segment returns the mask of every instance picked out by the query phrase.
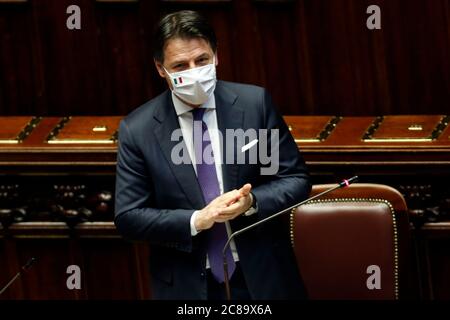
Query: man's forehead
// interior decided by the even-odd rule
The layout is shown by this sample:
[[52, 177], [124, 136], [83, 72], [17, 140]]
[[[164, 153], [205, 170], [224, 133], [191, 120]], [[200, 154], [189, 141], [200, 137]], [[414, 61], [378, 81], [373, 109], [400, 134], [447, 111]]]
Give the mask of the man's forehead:
[[164, 57], [166, 61], [184, 60], [188, 60], [200, 56], [204, 54], [213, 54], [213, 50], [207, 41], [201, 38], [186, 39], [180, 38], [174, 38], [168, 40], [164, 49]]

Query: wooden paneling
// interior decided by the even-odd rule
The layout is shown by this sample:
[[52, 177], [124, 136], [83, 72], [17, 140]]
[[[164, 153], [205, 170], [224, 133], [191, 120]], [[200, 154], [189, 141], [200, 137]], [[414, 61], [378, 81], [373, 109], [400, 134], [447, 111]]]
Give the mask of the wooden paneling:
[[[82, 269], [84, 272], [85, 286], [84, 290], [87, 299], [143, 299], [149, 297], [149, 291], [145, 291], [145, 296], [140, 296], [143, 292], [139, 290], [142, 285], [149, 287], [148, 276], [149, 271], [145, 270], [146, 275], [140, 270], [139, 257], [135, 255], [135, 250], [131, 244], [127, 243], [120, 239], [98, 239], [93, 241], [92, 239], [83, 239], [79, 243], [82, 254]], [[134, 285], [130, 286], [131, 282]]]
[[[111, 222], [107, 222], [112, 231], [106, 233], [101, 224], [91, 225], [88, 233], [83, 228], [71, 231], [63, 225], [57, 228], [54, 222], [43, 222], [39, 224], [17, 224], [15, 230], [6, 237], [0, 236], [0, 282], [0, 286], [5, 285], [32, 256], [36, 258], [35, 264], [12, 284], [5, 293], [1, 295], [0, 299], [55, 300], [67, 299], [74, 300], [87, 299], [91, 300], [102, 299], [127, 299], [134, 300], [151, 298], [148, 263], [149, 255], [148, 245], [141, 243], [132, 243], [121, 240]], [[68, 289], [66, 282], [71, 273], [67, 273], [67, 268], [73, 264], [80, 268], [81, 289]]]
[[15, 298], [24, 299], [72, 299], [76, 298], [77, 291], [68, 290], [66, 286], [66, 280], [68, 276], [65, 269], [72, 264], [74, 252], [70, 249], [70, 239], [58, 239], [56, 242], [55, 239], [17, 239], [15, 242], [17, 258], [21, 265], [25, 264], [31, 257], [36, 257], [37, 261], [28, 272], [24, 273], [24, 277], [17, 283], [21, 288], [22, 296]]
[[0, 113], [9, 115], [14, 114], [27, 114], [43, 111], [36, 108], [35, 107], [38, 100], [36, 87], [39, 80], [39, 74], [41, 67], [41, 63], [37, 59], [36, 52], [34, 47], [35, 43], [34, 26], [31, 5], [28, 3], [0, 4], [0, 98]]
[[[450, 5], [448, 0], [338, 0], [255, 1], [251, 0], [209, 1], [145, 1], [32, 0], [22, 3], [0, 3], [0, 115], [122, 115], [127, 113], [164, 90], [166, 85], [155, 72], [152, 59], [152, 31], [155, 24], [164, 13], [182, 9], [197, 9], [207, 16], [216, 30], [219, 42], [219, 59], [218, 76], [223, 79], [266, 86], [272, 94], [276, 103], [284, 114], [324, 115], [335, 114], [351, 116], [389, 114], [441, 114], [446, 112], [450, 104]], [[366, 28], [367, 7], [374, 4], [381, 6], [382, 30], [371, 31]], [[67, 30], [66, 25], [66, 7], [73, 4], [81, 7], [81, 30]]]

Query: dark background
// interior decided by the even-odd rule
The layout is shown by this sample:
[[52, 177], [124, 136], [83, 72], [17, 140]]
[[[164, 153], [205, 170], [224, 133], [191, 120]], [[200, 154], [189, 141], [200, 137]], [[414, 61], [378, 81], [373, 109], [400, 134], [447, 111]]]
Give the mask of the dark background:
[[[272, 94], [276, 103], [284, 114], [321, 115], [448, 114], [450, 102], [450, 2], [445, 0], [334, 0], [260, 1], [249, 0], [197, 1], [151, 1], [33, 0], [15, 3], [4, 3], [0, 2], [0, 115], [124, 115], [165, 89], [165, 83], [157, 76], [152, 59], [152, 32], [154, 24], [164, 13], [187, 8], [198, 10], [207, 15], [215, 28], [219, 39], [219, 60], [218, 76], [222, 79], [266, 86]], [[366, 28], [367, 7], [373, 4], [381, 6], [382, 30], [371, 31]], [[66, 25], [66, 7], [75, 3], [81, 7], [81, 30], [67, 30]]]

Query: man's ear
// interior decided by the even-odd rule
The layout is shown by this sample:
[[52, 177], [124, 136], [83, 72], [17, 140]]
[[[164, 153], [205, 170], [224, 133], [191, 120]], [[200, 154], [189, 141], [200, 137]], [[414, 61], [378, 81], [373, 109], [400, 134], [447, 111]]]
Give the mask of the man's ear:
[[154, 59], [154, 63], [157, 70], [159, 74], [162, 78], [165, 78], [166, 77], [166, 73], [163, 67], [162, 63]]
[[218, 66], [219, 62], [218, 52], [216, 52], [215, 55], [215, 65]]

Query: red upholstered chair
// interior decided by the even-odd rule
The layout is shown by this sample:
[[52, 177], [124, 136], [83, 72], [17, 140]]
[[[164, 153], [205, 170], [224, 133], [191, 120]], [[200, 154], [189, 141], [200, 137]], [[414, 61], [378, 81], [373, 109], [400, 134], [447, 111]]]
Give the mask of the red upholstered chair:
[[[395, 300], [402, 294], [401, 288], [408, 263], [409, 225], [405, 200], [398, 191], [388, 186], [375, 184], [354, 184], [347, 188], [335, 190], [320, 199], [294, 209], [291, 215], [291, 237], [299, 267], [310, 299], [384, 299]], [[312, 195], [319, 193], [334, 185], [314, 185]], [[374, 288], [378, 273], [380, 281], [380, 289]], [[378, 266], [380, 272], [376, 273], [376, 267], [369, 266]]]

